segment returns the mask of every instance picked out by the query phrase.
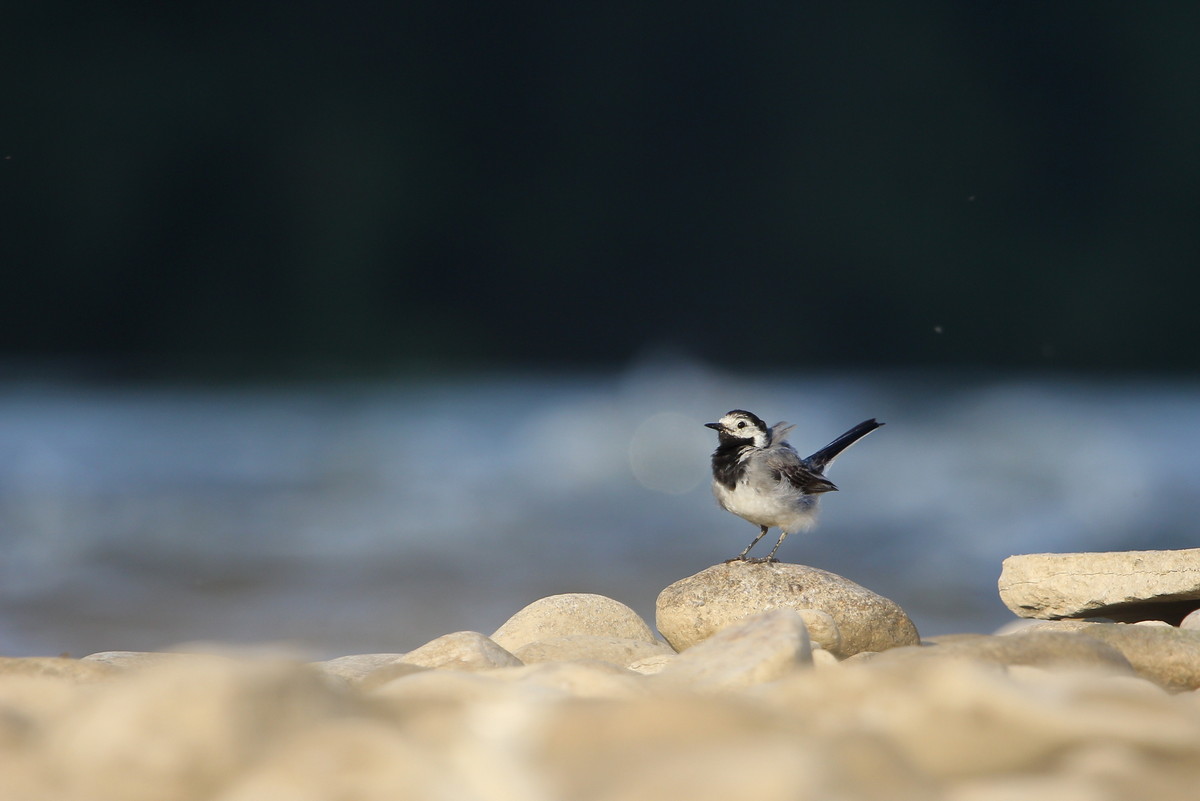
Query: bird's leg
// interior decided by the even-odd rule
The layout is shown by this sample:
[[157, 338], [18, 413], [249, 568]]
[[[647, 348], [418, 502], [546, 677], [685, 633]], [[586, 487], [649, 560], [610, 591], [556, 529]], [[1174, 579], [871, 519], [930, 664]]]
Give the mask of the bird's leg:
[[726, 562], [741, 561], [746, 561], [748, 552], [764, 537], [768, 530], [768, 526], [760, 526], [761, 530], [757, 537], [737, 556], [726, 561]]
[[788, 533], [787, 531], [782, 531], [779, 539], [774, 547], [764, 561], [770, 563], [768, 562], [778, 561], [775, 557], [775, 555]]

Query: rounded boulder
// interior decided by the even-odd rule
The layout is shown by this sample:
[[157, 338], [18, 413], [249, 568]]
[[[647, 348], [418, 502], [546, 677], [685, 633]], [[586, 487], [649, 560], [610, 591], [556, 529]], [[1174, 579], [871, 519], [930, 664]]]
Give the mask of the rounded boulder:
[[681, 651], [706, 639], [722, 629], [744, 618], [774, 609], [817, 610], [828, 615], [836, 625], [840, 640], [830, 651], [840, 659], [864, 651], [880, 651], [895, 647], [918, 644], [920, 640], [916, 627], [898, 604], [841, 576], [816, 568], [797, 564], [736, 562], [713, 566], [669, 586], [657, 598], [656, 619], [659, 632], [676, 650]]

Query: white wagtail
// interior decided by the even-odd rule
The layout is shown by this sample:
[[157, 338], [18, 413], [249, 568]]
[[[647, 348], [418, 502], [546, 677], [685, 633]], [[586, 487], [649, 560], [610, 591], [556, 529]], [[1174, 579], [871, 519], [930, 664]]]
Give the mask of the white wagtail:
[[836, 486], [823, 476], [823, 471], [842, 451], [883, 424], [873, 419], [862, 422], [803, 460], [784, 437], [795, 427], [782, 422], [768, 428], [762, 419], [750, 412], [736, 409], [729, 412], [717, 422], [704, 424], [718, 432], [719, 444], [712, 457], [713, 491], [719, 504], [728, 511], [761, 527], [760, 533], [739, 555], [727, 561], [747, 560], [747, 554], [763, 537], [771, 526], [781, 528], [779, 540], [766, 558], [749, 560], [759, 562], [775, 562], [775, 554], [788, 534], [808, 529], [814, 524], [819, 496], [823, 493], [837, 490]]

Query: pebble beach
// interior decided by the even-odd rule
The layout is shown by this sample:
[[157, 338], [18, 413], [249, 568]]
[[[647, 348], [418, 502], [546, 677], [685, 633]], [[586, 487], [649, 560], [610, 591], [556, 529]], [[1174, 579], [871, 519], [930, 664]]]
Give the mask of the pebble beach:
[[1200, 782], [1200, 566], [1200, 550], [1050, 555], [1015, 556], [1003, 565], [998, 591], [1015, 619], [997, 633], [945, 635], [923, 640], [901, 606], [839, 575], [799, 564], [735, 562], [715, 565], [663, 589], [651, 622], [617, 599], [582, 593], [557, 594], [530, 603], [492, 633], [453, 631], [405, 653], [352, 654], [314, 663], [267, 651], [180, 648], [169, 652], [101, 652], [82, 657], [0, 658], [0, 798], [176, 801], [284, 799], [598, 799], [945, 799], [956, 801], [1044, 798], [1072, 800], [1191, 798]]

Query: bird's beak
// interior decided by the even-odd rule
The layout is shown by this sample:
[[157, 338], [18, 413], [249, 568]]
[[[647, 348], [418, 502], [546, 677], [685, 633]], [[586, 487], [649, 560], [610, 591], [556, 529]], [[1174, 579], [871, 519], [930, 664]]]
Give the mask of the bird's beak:
[[723, 428], [720, 423], [713, 422], [711, 423], [705, 423], [704, 426], [715, 430], [719, 431]]

